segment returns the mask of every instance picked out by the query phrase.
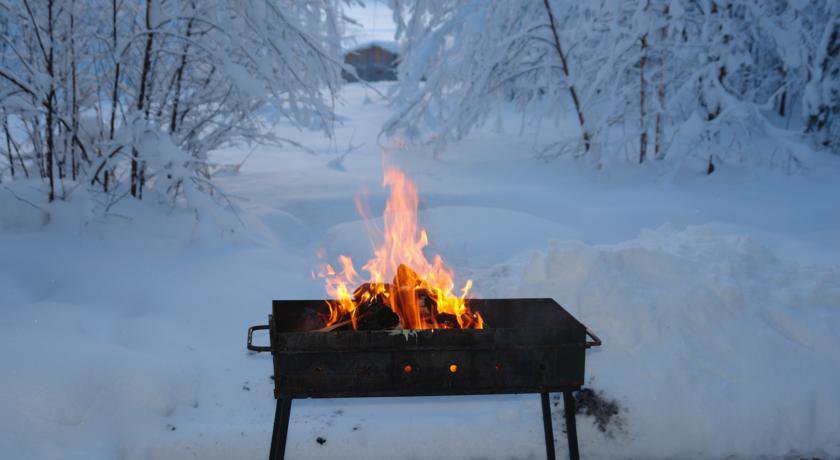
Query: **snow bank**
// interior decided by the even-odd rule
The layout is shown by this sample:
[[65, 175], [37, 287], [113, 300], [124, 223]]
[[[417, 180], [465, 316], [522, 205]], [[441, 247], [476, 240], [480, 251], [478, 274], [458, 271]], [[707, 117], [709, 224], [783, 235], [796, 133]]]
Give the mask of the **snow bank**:
[[716, 457], [795, 456], [834, 457], [840, 455], [840, 336], [840, 271], [836, 268], [816, 268], [789, 264], [747, 237], [720, 234], [705, 225], [679, 231], [667, 225], [643, 233], [636, 239], [614, 245], [591, 245], [570, 241], [556, 243], [527, 262], [515, 296], [551, 296], [599, 334], [605, 347], [589, 352], [588, 385], [618, 399], [625, 409], [626, 431], [607, 440], [588, 423], [581, 423], [582, 451], [596, 457]]

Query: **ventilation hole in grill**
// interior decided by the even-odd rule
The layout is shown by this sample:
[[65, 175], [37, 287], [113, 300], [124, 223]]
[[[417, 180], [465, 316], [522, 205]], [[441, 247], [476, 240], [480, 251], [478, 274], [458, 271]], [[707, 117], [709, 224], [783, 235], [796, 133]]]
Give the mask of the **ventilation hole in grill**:
[[458, 366], [456, 363], [452, 363], [451, 365], [450, 363], [449, 369], [450, 373], [454, 373], [453, 374], [458, 372]]

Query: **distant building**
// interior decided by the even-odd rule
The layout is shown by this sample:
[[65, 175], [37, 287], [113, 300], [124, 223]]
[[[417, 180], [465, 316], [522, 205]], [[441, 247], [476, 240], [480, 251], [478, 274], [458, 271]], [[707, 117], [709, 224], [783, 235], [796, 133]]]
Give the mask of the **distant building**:
[[[397, 79], [397, 65], [399, 46], [393, 42], [375, 41], [365, 43], [355, 47], [345, 53], [345, 63], [350, 65], [355, 69], [358, 76], [361, 80], [372, 82], [377, 81], [393, 81]], [[348, 81], [356, 81], [356, 78], [347, 72], [342, 72], [343, 78]]]

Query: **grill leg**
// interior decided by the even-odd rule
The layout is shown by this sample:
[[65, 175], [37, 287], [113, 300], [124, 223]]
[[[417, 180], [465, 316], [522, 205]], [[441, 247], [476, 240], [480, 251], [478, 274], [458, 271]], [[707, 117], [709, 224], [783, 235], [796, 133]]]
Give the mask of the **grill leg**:
[[553, 431], [549, 395], [547, 392], [541, 393], [542, 411], [544, 427], [545, 441], [546, 452], [548, 460], [555, 460], [554, 435]]
[[576, 428], [576, 419], [575, 414], [576, 410], [575, 405], [575, 400], [571, 390], [563, 391], [564, 403], [564, 409], [568, 442], [569, 454], [569, 458], [572, 460], [579, 460], [578, 442]]
[[282, 397], [277, 397], [277, 403], [271, 445], [270, 449], [269, 460], [283, 460], [285, 455], [285, 449], [291, 409], [292, 398]]

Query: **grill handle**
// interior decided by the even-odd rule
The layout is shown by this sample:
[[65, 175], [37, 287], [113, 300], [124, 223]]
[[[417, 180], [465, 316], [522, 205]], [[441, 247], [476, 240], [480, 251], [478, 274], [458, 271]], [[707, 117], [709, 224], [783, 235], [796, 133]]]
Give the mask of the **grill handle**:
[[271, 352], [271, 346], [257, 346], [253, 345], [252, 340], [253, 335], [254, 331], [263, 330], [269, 330], [270, 326], [268, 325], [256, 325], [248, 328], [247, 339], [247, 349], [251, 351], [258, 352]]
[[594, 340], [591, 342], [587, 341], [585, 344], [585, 347], [588, 348], [594, 347], [598, 347], [602, 345], [602, 340], [587, 328], [585, 328], [586, 335], [592, 339]]

